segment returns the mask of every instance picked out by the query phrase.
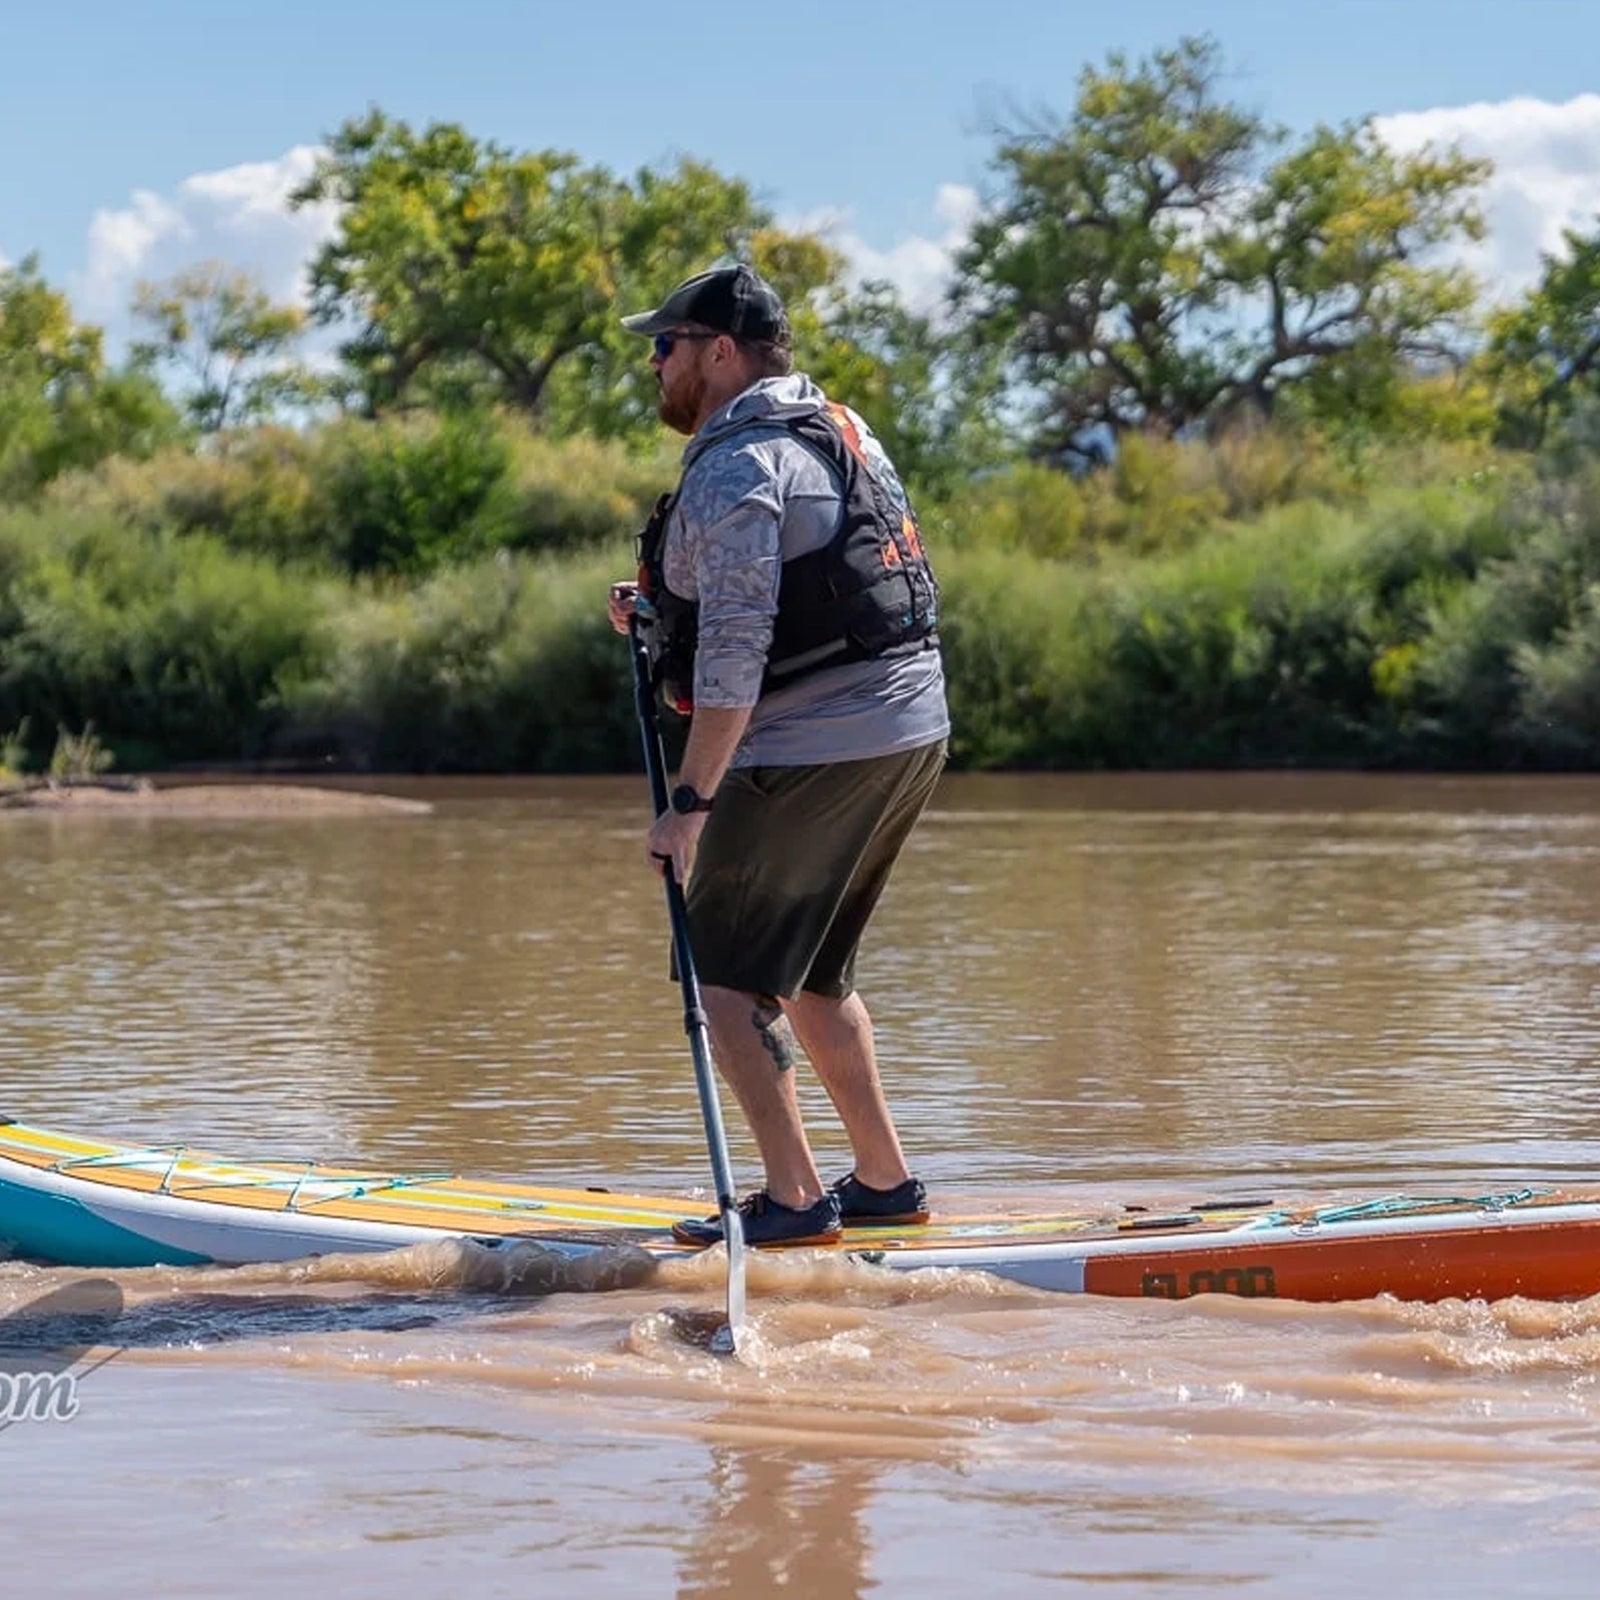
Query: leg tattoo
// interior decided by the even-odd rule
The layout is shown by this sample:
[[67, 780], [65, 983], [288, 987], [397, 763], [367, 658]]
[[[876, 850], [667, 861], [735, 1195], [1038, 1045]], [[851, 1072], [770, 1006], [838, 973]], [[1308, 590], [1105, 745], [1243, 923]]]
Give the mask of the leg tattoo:
[[779, 1074], [790, 1071], [796, 1062], [796, 1041], [789, 1023], [775, 997], [759, 994], [750, 1021]]

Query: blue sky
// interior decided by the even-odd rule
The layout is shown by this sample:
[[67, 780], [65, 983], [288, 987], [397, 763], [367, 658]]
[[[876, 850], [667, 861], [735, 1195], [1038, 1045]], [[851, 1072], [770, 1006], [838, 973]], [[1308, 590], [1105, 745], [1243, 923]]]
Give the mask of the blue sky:
[[789, 221], [825, 218], [865, 270], [883, 270], [925, 291], [984, 185], [993, 127], [1016, 107], [1067, 106], [1080, 67], [1118, 48], [1137, 55], [1189, 32], [1210, 31], [1225, 49], [1232, 96], [1295, 128], [1378, 113], [1410, 141], [1443, 133], [1506, 158], [1495, 221], [1523, 276], [1559, 220], [1600, 210], [1600, 8], [1593, 0], [1210, 0], [1126, 0], [1120, 5], [1014, 0], [859, 0], [853, 8], [704, 0], [673, 6], [634, 0], [458, 0], [452, 5], [406, 0], [279, 0], [271, 7], [179, 0], [8, 0], [0, 23], [0, 257], [40, 251], [47, 276], [70, 289], [84, 314], [108, 321], [138, 275], [160, 276], [206, 254], [228, 255], [284, 287], [315, 240], [312, 220], [278, 221], [286, 159], [371, 103], [416, 123], [448, 118], [517, 148], [559, 146], [623, 171], [692, 153], [747, 179]]

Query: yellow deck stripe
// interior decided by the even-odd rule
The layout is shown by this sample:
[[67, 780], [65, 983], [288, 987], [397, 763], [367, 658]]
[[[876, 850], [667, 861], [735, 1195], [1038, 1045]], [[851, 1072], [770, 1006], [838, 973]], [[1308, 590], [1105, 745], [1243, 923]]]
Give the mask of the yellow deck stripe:
[[[498, 1236], [632, 1228], [661, 1228], [680, 1217], [710, 1211], [710, 1203], [686, 1197], [615, 1195], [508, 1182], [480, 1182], [454, 1178], [415, 1184], [404, 1182], [405, 1175], [297, 1162], [240, 1163], [189, 1149], [175, 1159], [159, 1147], [114, 1145], [14, 1123], [0, 1125], [0, 1155], [37, 1170], [60, 1170], [77, 1181], [107, 1188], [205, 1202], [252, 1212], [289, 1212], [312, 1219], [370, 1222]], [[922, 1248], [987, 1249], [1009, 1238], [1034, 1243], [1116, 1234], [1119, 1217], [1113, 1213], [1045, 1216], [1004, 1214], [945, 1216], [915, 1227], [854, 1227], [845, 1231], [844, 1249], [891, 1249], [914, 1244]], [[1173, 1232], [1224, 1233], [1280, 1207], [1205, 1212], [1203, 1220]], [[1600, 1188], [1543, 1194], [1518, 1207], [1519, 1211], [1600, 1200]], [[1459, 1209], [1464, 1216], [1477, 1214], [1472, 1206], [1428, 1205], [1419, 1197], [1417, 1215]], [[318, 1185], [369, 1185], [371, 1193], [317, 1193]], [[104, 1158], [104, 1165], [75, 1165]]]

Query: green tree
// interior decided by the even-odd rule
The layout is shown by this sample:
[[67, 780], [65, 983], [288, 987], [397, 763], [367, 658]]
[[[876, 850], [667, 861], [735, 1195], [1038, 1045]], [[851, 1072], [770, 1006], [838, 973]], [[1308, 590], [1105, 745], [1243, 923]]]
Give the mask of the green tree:
[[517, 153], [474, 138], [456, 124], [434, 124], [420, 133], [376, 110], [338, 130], [316, 172], [294, 197], [298, 205], [335, 199], [342, 207], [339, 231], [312, 264], [313, 305], [318, 319], [354, 330], [343, 348], [365, 406], [374, 412], [421, 399], [450, 406], [504, 403], [549, 427], [619, 434], [654, 427], [654, 386], [638, 345], [617, 326], [620, 314], [656, 303], [676, 281], [723, 255], [748, 256], [770, 229], [770, 219], [742, 183], [689, 160], [669, 172], [642, 171], [631, 183], [560, 151]]
[[145, 456], [178, 433], [178, 418], [150, 376], [135, 370], [111, 371], [104, 362], [102, 330], [76, 321], [67, 300], [42, 279], [36, 259], [30, 256], [17, 267], [0, 269], [0, 500], [23, 499], [66, 470], [89, 466], [115, 453]]
[[212, 260], [192, 267], [161, 283], [140, 282], [132, 305], [136, 319], [152, 328], [152, 337], [133, 346], [135, 359], [179, 374], [187, 414], [202, 432], [213, 433], [232, 425], [269, 419], [282, 405], [311, 400], [316, 390], [310, 375], [290, 354], [309, 320], [300, 308], [275, 303], [250, 275]]
[[1567, 229], [1562, 254], [1545, 256], [1540, 280], [1520, 306], [1492, 316], [1485, 363], [1501, 395], [1502, 434], [1510, 443], [1541, 444], [1552, 419], [1569, 415], [1582, 397], [1600, 396], [1600, 231], [1588, 237]]
[[1179, 430], [1249, 405], [1268, 412], [1285, 389], [1319, 382], [1331, 408], [1382, 390], [1395, 370], [1439, 353], [1472, 293], [1461, 271], [1417, 264], [1429, 248], [1481, 230], [1472, 195], [1488, 167], [1452, 153], [1396, 154], [1366, 124], [1315, 131], [1300, 147], [1268, 164], [1285, 135], [1217, 94], [1223, 64], [1213, 41], [1190, 38], [1135, 65], [1115, 53], [1104, 70], [1085, 69], [1071, 116], [1006, 131], [995, 161], [1004, 184], [1001, 202], [981, 219], [959, 260], [954, 302], [978, 337], [1010, 350], [1017, 377], [1035, 406], [1040, 449], [1070, 449], [1091, 427]]
[[909, 482], [942, 498], [979, 472], [1011, 454], [999, 402], [1004, 366], [993, 348], [942, 331], [927, 317], [910, 311], [890, 284], [873, 281], [851, 293], [835, 292], [797, 326], [797, 361], [832, 397], [851, 405], [869, 421], [900, 472]]
[[1302, 145], [1269, 168], [1251, 200], [1243, 227], [1218, 239], [1218, 256], [1224, 275], [1266, 313], [1255, 325], [1222, 341], [1228, 378], [1218, 398], [1224, 408], [1248, 403], [1269, 414], [1278, 392], [1300, 385], [1319, 421], [1393, 410], [1395, 391], [1423, 374], [1451, 369], [1475, 302], [1476, 286], [1464, 268], [1422, 264], [1441, 246], [1483, 235], [1475, 194], [1491, 167], [1453, 152], [1394, 152], [1367, 122], [1337, 131], [1318, 127]]
[[649, 344], [620, 328], [620, 316], [658, 303], [679, 281], [711, 266], [733, 260], [749, 261], [774, 287], [786, 303], [801, 358], [825, 348], [830, 340], [819, 305], [839, 291], [846, 264], [841, 256], [812, 235], [789, 233], [770, 224], [765, 211], [753, 206], [744, 188], [697, 164], [684, 164], [672, 175], [640, 173], [628, 204], [633, 213], [628, 249], [617, 260], [615, 301], [597, 321], [592, 340], [551, 379], [545, 421], [551, 433], [585, 432], [608, 438], [658, 439], [657, 386], [648, 362]]

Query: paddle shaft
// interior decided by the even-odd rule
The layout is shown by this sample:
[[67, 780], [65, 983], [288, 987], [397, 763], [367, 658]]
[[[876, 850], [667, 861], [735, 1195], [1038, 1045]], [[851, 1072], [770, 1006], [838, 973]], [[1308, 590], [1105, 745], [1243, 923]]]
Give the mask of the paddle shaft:
[[[691, 947], [685, 896], [671, 860], [662, 863], [675, 960], [684, 1004], [684, 1024], [691, 1052], [714, 1185], [728, 1253], [728, 1298], [730, 1335], [735, 1341], [744, 1319], [744, 1241], [711, 1054], [710, 1035]], [[629, 640], [632, 657], [636, 713], [655, 815], [659, 817], [669, 809], [669, 800], [665, 756], [655, 710], [649, 653], [640, 636], [637, 616], [629, 618]]]

